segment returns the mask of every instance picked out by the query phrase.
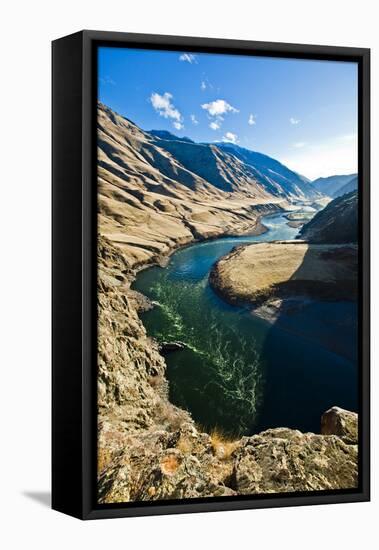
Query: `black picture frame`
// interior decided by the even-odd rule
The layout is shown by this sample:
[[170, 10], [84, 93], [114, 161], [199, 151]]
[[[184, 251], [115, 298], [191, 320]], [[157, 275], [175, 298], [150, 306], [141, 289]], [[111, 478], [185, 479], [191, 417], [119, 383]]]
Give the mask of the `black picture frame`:
[[[53, 219], [52, 366], [52, 508], [81, 519], [89, 519], [289, 506], [368, 501], [370, 497], [370, 315], [369, 303], [370, 267], [369, 261], [370, 247], [370, 50], [358, 48], [151, 35], [95, 31], [85, 30], [52, 42], [52, 116], [53, 196], [52, 201]], [[359, 486], [356, 490], [307, 492], [302, 494], [212, 498], [192, 501], [162, 501], [107, 505], [96, 505], [96, 297], [96, 209], [97, 203], [96, 180], [96, 48], [100, 45], [119, 45], [135, 48], [177, 50], [324, 60], [354, 61], [358, 63], [359, 85], [359, 119], [358, 124], [359, 146], [359, 209], [360, 231], [359, 263], [360, 273], [360, 337], [359, 352], [361, 361], [359, 423]]]

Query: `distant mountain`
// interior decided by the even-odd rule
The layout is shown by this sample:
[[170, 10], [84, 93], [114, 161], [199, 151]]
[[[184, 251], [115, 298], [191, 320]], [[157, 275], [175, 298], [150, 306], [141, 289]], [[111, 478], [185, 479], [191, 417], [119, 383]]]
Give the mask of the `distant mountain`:
[[338, 196], [337, 192], [346, 184], [355, 177], [357, 177], [357, 174], [350, 174], [348, 175], [335, 175], [327, 177], [322, 177], [312, 181], [312, 185], [320, 192], [331, 197], [335, 197]]
[[[195, 143], [188, 138], [181, 138], [167, 131], [160, 130], [144, 131], [130, 120], [119, 115], [104, 105], [99, 104], [98, 131], [99, 163], [100, 167], [129, 183], [128, 193], [136, 186], [145, 191], [159, 190], [161, 194], [183, 198], [183, 192], [196, 192], [198, 198], [203, 195], [227, 198], [223, 193], [233, 193], [235, 197], [270, 200], [275, 199], [284, 199], [294, 191], [289, 192], [274, 181], [274, 176], [270, 180], [251, 165], [245, 163], [225, 149], [212, 144]], [[294, 179], [300, 179], [295, 174]]]
[[[193, 190], [213, 193], [217, 190], [229, 193], [239, 193], [244, 196], [296, 200], [316, 200], [324, 197], [307, 179], [291, 170], [273, 158], [229, 143], [197, 143], [186, 137], [181, 138], [166, 130], [158, 130], [144, 131], [131, 121], [119, 115], [104, 105], [99, 105], [100, 112], [112, 126], [112, 140], [107, 129], [100, 128], [98, 140], [100, 149], [108, 159], [107, 168], [116, 175], [123, 175], [128, 180], [135, 167], [142, 162], [147, 166], [138, 168], [142, 180], [153, 179], [166, 189], [165, 193], [173, 193], [181, 185]], [[116, 145], [114, 136], [121, 132], [122, 136]], [[100, 157], [100, 166], [106, 161]]]
[[299, 237], [313, 243], [327, 243], [332, 244], [349, 243], [353, 243], [357, 242], [358, 236], [358, 201], [357, 190], [337, 198], [332, 201], [322, 210], [315, 215], [313, 219], [302, 227], [299, 233]]
[[228, 143], [217, 143], [217, 147], [234, 156], [253, 169], [256, 176], [266, 182], [266, 188], [275, 195], [285, 196], [300, 199], [315, 199], [322, 197], [322, 191], [317, 190], [308, 179], [291, 170], [278, 161], [264, 154], [252, 151], [234, 144]]
[[333, 197], [337, 197], [351, 192], [352, 191], [357, 190], [358, 186], [358, 176], [354, 176], [354, 177], [341, 187], [334, 192]]
[[242, 148], [233, 144], [221, 143], [212, 144], [208, 143], [196, 143], [188, 138], [180, 138], [168, 131], [153, 130], [148, 133], [155, 139], [154, 144], [166, 150], [188, 170], [196, 174], [222, 191], [231, 192], [239, 191], [244, 193], [250, 192], [252, 184], [269, 194], [278, 197], [290, 199], [304, 200], [321, 198], [322, 194], [313, 187], [306, 178], [302, 177], [271, 157]]
[[149, 132], [154, 139], [153, 143], [157, 147], [166, 151], [187, 170], [201, 178], [216, 188], [222, 191], [232, 193], [236, 192], [247, 193], [271, 195], [279, 196], [279, 193], [274, 193], [264, 178], [262, 178], [249, 166], [240, 161], [234, 156], [230, 155], [226, 152], [212, 144], [204, 144], [181, 140], [174, 136], [169, 140], [167, 135], [163, 138]]

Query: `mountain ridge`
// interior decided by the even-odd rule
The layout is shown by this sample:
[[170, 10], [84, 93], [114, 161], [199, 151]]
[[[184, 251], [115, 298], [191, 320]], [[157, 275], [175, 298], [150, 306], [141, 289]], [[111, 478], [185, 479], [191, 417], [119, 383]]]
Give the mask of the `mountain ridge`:
[[[236, 159], [243, 164], [234, 165], [237, 172], [244, 171], [244, 176], [256, 179], [257, 183], [270, 193], [275, 195], [293, 199], [297, 198], [310, 199], [318, 198], [323, 195], [314, 188], [308, 179], [291, 170], [280, 162], [268, 155], [247, 149], [234, 144], [219, 142], [212, 143], [204, 142], [197, 143], [189, 138], [181, 138], [167, 131], [151, 130], [150, 134], [163, 140], [160, 145], [176, 156], [181, 154], [180, 158], [181, 162], [218, 187], [220, 186], [220, 182], [215, 182], [213, 174], [207, 173], [206, 159], [210, 165], [212, 160], [210, 154], [211, 150], [214, 155], [231, 164], [236, 163], [230, 157]], [[186, 156], [182, 144], [187, 143], [193, 146], [191, 155]], [[195, 150], [201, 158], [201, 167], [196, 169], [196, 157]], [[231, 190], [225, 186], [224, 190]], [[229, 155], [224, 158], [224, 154]]]
[[341, 187], [336, 191], [334, 192], [333, 197], [335, 198], [351, 192], [352, 191], [357, 190], [358, 186], [358, 176], [356, 175], [357, 176], [353, 176], [351, 180], [350, 180]]
[[338, 175], [333, 175], [325, 177], [321, 177], [316, 179], [312, 181], [312, 185], [317, 189], [327, 195], [333, 198], [339, 196], [339, 192], [343, 186], [347, 185], [352, 180], [357, 177], [357, 174], [352, 174]]

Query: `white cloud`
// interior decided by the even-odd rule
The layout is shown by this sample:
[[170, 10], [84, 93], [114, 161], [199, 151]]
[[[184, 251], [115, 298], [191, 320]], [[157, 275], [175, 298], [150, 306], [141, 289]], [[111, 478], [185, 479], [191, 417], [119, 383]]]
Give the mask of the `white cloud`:
[[173, 121], [173, 127], [174, 125], [175, 129], [180, 130], [184, 128], [184, 125], [180, 122], [175, 121], [174, 123]]
[[225, 114], [230, 112], [233, 113], [238, 113], [239, 111], [223, 99], [217, 99], [217, 100], [207, 103], [201, 105], [202, 109], [208, 111], [209, 115], [213, 116], [217, 116]]
[[231, 132], [226, 132], [222, 139], [223, 142], [227, 142], [231, 143], [236, 144], [238, 140], [238, 136], [235, 134]]
[[216, 130], [220, 128], [221, 124], [221, 122], [220, 121], [216, 119], [216, 120], [211, 122], [209, 125], [210, 128], [214, 130]]
[[208, 117], [211, 121], [209, 125], [210, 129], [216, 130], [220, 128], [224, 119], [222, 115], [230, 113], [238, 113], [239, 111], [234, 107], [224, 100], [218, 98], [217, 100], [207, 103], [202, 104], [201, 107], [208, 112]]
[[[175, 107], [171, 101], [173, 97], [171, 93], [166, 92], [162, 95], [155, 92], [150, 95], [150, 101], [153, 107], [159, 115], [165, 118], [168, 118], [173, 120], [174, 127], [177, 129], [181, 129], [183, 126], [182, 124], [183, 118], [179, 110]], [[178, 126], [180, 123], [180, 128]]]
[[305, 147], [306, 143], [304, 142], [295, 142], [293, 145], [293, 147], [297, 148], [301, 148]]
[[199, 123], [195, 115], [193, 114], [191, 114], [190, 117], [191, 121], [194, 125], [198, 125]]
[[187, 62], [191, 64], [197, 64], [198, 62], [196, 56], [192, 54], [184, 53], [179, 56], [179, 60], [182, 61]]
[[358, 156], [357, 137], [355, 134], [355, 138], [345, 139], [341, 136], [337, 136], [319, 143], [308, 143], [305, 147], [296, 149], [296, 151], [292, 148], [288, 155], [276, 155], [277, 158], [287, 166], [293, 170], [313, 180], [319, 177], [325, 177], [338, 174], [349, 174], [357, 172], [358, 168]]
[[251, 125], [255, 125], [256, 123], [256, 115], [252, 114], [249, 115], [248, 124]]
[[300, 119], [294, 118], [296, 117], [290, 117], [289, 121], [292, 125], [296, 125], [300, 123], [301, 122]]
[[207, 85], [205, 81], [202, 81], [200, 87], [202, 91], [205, 91], [207, 89]]

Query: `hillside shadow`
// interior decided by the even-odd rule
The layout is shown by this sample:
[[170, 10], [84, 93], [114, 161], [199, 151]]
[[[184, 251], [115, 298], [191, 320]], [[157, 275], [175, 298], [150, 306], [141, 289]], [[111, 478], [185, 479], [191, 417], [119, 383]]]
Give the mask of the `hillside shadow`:
[[320, 282], [316, 285], [301, 281], [317, 268], [310, 244], [301, 264], [292, 275], [282, 297], [290, 295], [294, 300], [285, 299], [284, 304], [268, 331], [262, 351], [262, 356], [266, 360], [262, 405], [259, 418], [252, 430], [255, 434], [268, 428], [285, 427], [319, 433], [321, 415], [329, 408], [335, 405], [351, 410], [357, 410], [357, 306], [356, 299], [357, 281], [349, 281], [333, 286]]

